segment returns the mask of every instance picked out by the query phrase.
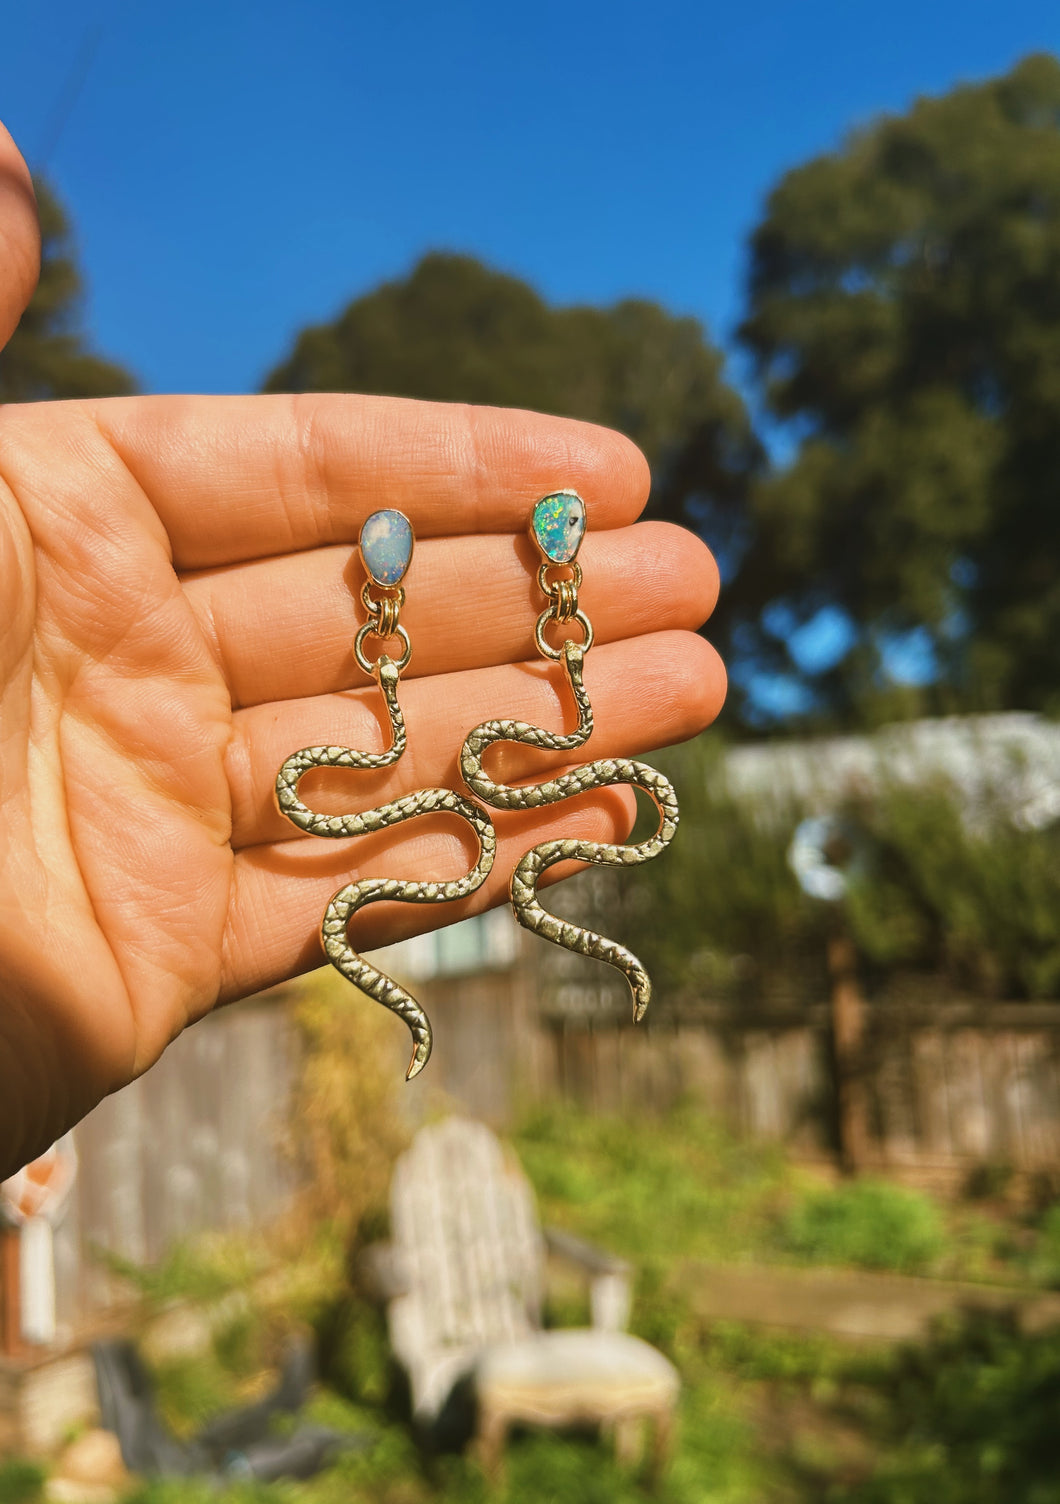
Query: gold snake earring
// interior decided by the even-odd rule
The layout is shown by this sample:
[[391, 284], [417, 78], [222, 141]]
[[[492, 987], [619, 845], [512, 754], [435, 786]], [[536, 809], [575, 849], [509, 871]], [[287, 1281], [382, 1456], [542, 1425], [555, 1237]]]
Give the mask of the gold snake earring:
[[[392, 827], [424, 813], [452, 812], [461, 816], [476, 830], [480, 853], [474, 867], [460, 880], [430, 882], [372, 878], [343, 886], [330, 900], [322, 919], [321, 938], [326, 958], [353, 984], [403, 1019], [413, 1035], [413, 1052], [406, 1079], [416, 1076], [426, 1063], [432, 1048], [432, 1030], [424, 1010], [404, 988], [368, 963], [350, 944], [347, 932], [353, 914], [370, 902], [385, 900], [418, 903], [440, 903], [464, 898], [483, 884], [493, 865], [496, 842], [491, 816], [471, 801], [446, 788], [424, 788], [364, 813], [330, 816], [310, 810], [298, 797], [299, 780], [313, 768], [381, 769], [397, 763], [406, 749], [406, 729], [397, 697], [399, 677], [411, 659], [411, 642], [398, 617], [406, 596], [401, 584], [411, 560], [414, 539], [411, 524], [399, 510], [387, 509], [371, 514], [362, 527], [358, 549], [367, 576], [361, 596], [369, 618], [354, 636], [353, 653], [360, 668], [376, 680], [383, 695], [390, 722], [391, 746], [383, 753], [370, 753], [337, 746], [312, 746], [294, 753], [284, 761], [276, 777], [275, 796], [280, 813], [301, 829], [315, 835], [333, 838], [351, 837]], [[370, 636], [384, 642], [396, 636], [404, 646], [396, 662], [383, 653], [373, 663], [365, 654], [365, 643]]]
[[[539, 500], [532, 513], [530, 532], [544, 559], [538, 570], [538, 582], [548, 601], [536, 624], [535, 639], [539, 652], [548, 660], [562, 662], [580, 716], [577, 730], [567, 735], [552, 733], [515, 720], [491, 720], [470, 731], [461, 750], [461, 772], [469, 788], [482, 802], [501, 810], [527, 810], [558, 802], [591, 789], [626, 784], [642, 789], [654, 801], [660, 817], [656, 834], [637, 844], [607, 844], [568, 839], [551, 840], [535, 847], [520, 860], [511, 878], [510, 893], [515, 918], [526, 928], [567, 949], [604, 960], [625, 973], [633, 994], [634, 1020], [640, 1022], [651, 998], [651, 982], [642, 964], [626, 947], [557, 917], [542, 909], [535, 890], [544, 870], [564, 860], [628, 867], [656, 857], [674, 837], [679, 818], [675, 791], [667, 778], [644, 763], [623, 759], [601, 759], [546, 783], [526, 787], [496, 784], [481, 766], [486, 749], [496, 742], [512, 742], [553, 751], [570, 751], [583, 746], [593, 731], [592, 711], [582, 680], [583, 661], [593, 642], [593, 627], [577, 602], [583, 574], [576, 557], [586, 526], [585, 502], [574, 491], [558, 491]], [[568, 637], [560, 648], [552, 647], [544, 634], [550, 622], [564, 629], [577, 622], [583, 636], [580, 644]]]

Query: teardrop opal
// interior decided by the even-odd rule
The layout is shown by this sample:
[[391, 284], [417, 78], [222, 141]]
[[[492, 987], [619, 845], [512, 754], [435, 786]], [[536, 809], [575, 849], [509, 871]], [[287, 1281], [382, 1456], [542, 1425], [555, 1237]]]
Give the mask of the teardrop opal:
[[540, 550], [550, 562], [561, 564], [571, 563], [575, 558], [586, 529], [586, 511], [584, 501], [573, 490], [549, 494], [537, 502], [532, 517], [532, 534]]
[[412, 556], [413, 538], [411, 524], [404, 514], [395, 509], [384, 509], [371, 514], [362, 525], [359, 543], [361, 557], [368, 575], [375, 584], [385, 587], [397, 586], [406, 573]]

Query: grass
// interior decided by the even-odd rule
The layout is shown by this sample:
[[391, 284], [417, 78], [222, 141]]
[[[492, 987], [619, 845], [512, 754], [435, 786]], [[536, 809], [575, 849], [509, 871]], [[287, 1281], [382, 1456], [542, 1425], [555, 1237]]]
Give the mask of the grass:
[[515, 1148], [538, 1194], [543, 1220], [564, 1225], [636, 1261], [640, 1267], [671, 1263], [675, 1258], [738, 1259], [755, 1256], [770, 1239], [770, 1229], [791, 1198], [796, 1179], [776, 1147], [735, 1142], [711, 1122], [690, 1111], [678, 1111], [663, 1119], [634, 1123], [620, 1117], [593, 1117], [569, 1110], [551, 1109], [534, 1114], [514, 1136]]
[[940, 1209], [924, 1195], [880, 1180], [868, 1179], [805, 1194], [787, 1211], [779, 1231], [780, 1243], [810, 1262], [821, 1262], [913, 1273], [937, 1267], [946, 1248], [946, 1231]]
[[972, 1281], [1049, 1286], [1060, 1281], [1060, 1206], [1022, 1222], [967, 1203], [945, 1206], [924, 1193], [875, 1178], [828, 1184], [819, 1173], [790, 1165], [778, 1146], [736, 1140], [700, 1113], [688, 1108], [632, 1125], [625, 1119], [550, 1108], [528, 1118], [514, 1136], [515, 1147], [537, 1190], [544, 1220], [563, 1225], [632, 1259], [647, 1284], [680, 1259], [857, 1267]]

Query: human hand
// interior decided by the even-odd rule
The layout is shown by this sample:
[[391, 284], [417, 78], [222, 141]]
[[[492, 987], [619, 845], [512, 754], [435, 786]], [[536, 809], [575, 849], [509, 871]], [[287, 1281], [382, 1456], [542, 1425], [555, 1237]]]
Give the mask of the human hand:
[[[589, 505], [581, 601], [597, 632], [585, 675], [596, 718], [591, 757], [630, 755], [695, 734], [718, 713], [725, 675], [713, 650], [694, 632], [714, 603], [718, 575], [705, 546], [680, 528], [634, 522], [648, 494], [647, 465], [629, 441], [603, 429], [523, 412], [333, 395], [288, 397], [149, 397], [0, 408], [0, 733], [0, 976], [0, 1176], [18, 1168], [108, 1094], [147, 1068], [181, 1029], [213, 1008], [320, 963], [319, 918], [336, 887], [368, 874], [433, 880], [463, 873], [475, 852], [464, 823], [430, 816], [354, 841], [305, 838], [274, 810], [275, 771], [292, 750], [319, 743], [381, 751], [386, 737], [375, 688], [356, 667], [349, 646], [361, 617], [353, 549], [363, 518], [382, 505], [401, 508], [418, 535], [402, 618], [414, 648], [401, 691], [410, 744], [395, 767], [317, 784], [311, 802], [322, 809], [368, 808], [429, 784], [459, 788], [458, 751], [469, 728], [496, 714], [561, 728], [572, 714], [558, 673], [535, 655], [536, 554], [524, 531], [533, 501], [558, 486], [578, 489]], [[489, 882], [464, 905], [375, 905], [354, 918], [352, 942], [369, 949], [502, 901], [514, 862], [547, 834], [622, 841], [631, 826], [631, 792], [609, 788], [536, 813], [497, 814], [498, 857]], [[0, 264], [11, 280], [0, 292], [0, 330], [6, 338], [32, 285], [33, 226], [17, 153], [0, 138]], [[555, 771], [556, 760], [515, 747], [498, 749], [496, 766], [506, 781]]]

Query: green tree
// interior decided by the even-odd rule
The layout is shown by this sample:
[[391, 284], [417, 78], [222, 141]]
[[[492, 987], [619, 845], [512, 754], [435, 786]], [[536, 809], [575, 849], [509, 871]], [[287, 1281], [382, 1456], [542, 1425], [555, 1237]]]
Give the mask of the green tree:
[[[772, 668], [791, 669], [790, 633], [828, 605], [842, 610], [852, 627], [849, 650], [814, 682], [822, 705], [842, 714], [1018, 707], [1060, 711], [1060, 61], [1034, 55], [998, 79], [917, 101], [903, 118], [886, 118], [849, 138], [842, 149], [788, 173], [775, 189], [752, 242], [749, 315], [741, 333], [754, 355], [768, 405], [799, 441], [793, 460], [757, 485], [751, 511], [753, 542], [735, 592], [746, 646]], [[935, 681], [901, 703], [886, 691], [887, 649], [913, 631], [938, 668]]]
[[35, 182], [42, 239], [41, 271], [38, 285], [13, 337], [0, 353], [0, 402], [79, 398], [125, 394], [134, 390], [133, 378], [121, 367], [90, 352], [80, 325], [82, 283], [74, 255], [68, 220], [57, 198], [43, 181]]
[[341, 390], [521, 407], [604, 423], [621, 429], [642, 446], [654, 470], [653, 512], [699, 527], [714, 509], [728, 514], [743, 503], [748, 477], [761, 457], [741, 399], [723, 378], [723, 360], [695, 319], [675, 316], [655, 303], [628, 299], [610, 307], [550, 307], [525, 282], [497, 272], [468, 256], [434, 253], [424, 257], [406, 279], [389, 282], [353, 302], [331, 323], [308, 328], [297, 339], [291, 356], [267, 376], [266, 391]]

